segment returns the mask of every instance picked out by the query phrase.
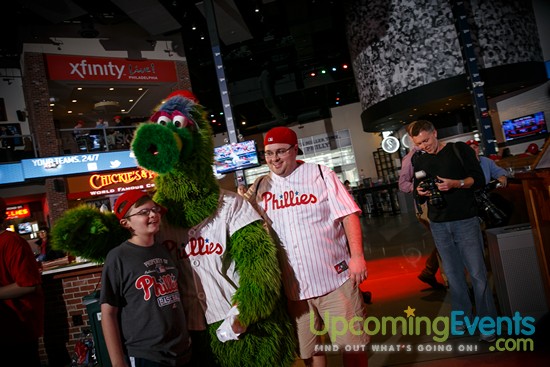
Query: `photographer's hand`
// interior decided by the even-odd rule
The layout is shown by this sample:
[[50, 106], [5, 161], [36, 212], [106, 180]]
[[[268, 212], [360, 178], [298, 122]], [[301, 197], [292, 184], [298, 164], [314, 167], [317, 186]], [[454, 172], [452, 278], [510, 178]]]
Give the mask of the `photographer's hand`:
[[468, 188], [472, 186], [474, 181], [472, 177], [468, 177], [463, 180], [465, 184], [461, 185], [461, 180], [444, 178], [437, 176], [438, 181], [440, 181], [435, 184], [437, 185], [439, 190], [443, 192], [448, 191], [452, 189], [455, 189]]
[[416, 190], [419, 196], [430, 196], [430, 194], [429, 190], [424, 190], [422, 187], [418, 186], [417, 186]]
[[500, 183], [502, 188], [505, 188], [507, 185], [507, 178], [506, 176], [502, 176], [498, 178], [498, 180]]

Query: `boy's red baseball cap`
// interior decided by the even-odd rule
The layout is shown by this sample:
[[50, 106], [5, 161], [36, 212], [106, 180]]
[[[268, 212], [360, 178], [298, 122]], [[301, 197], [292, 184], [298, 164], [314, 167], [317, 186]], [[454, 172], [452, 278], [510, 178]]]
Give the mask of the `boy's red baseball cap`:
[[132, 191], [127, 191], [117, 198], [115, 202], [114, 208], [114, 212], [118, 219], [123, 219], [126, 214], [133, 204], [134, 204], [140, 199], [146, 196], [150, 196], [146, 192], [138, 190], [130, 190]]

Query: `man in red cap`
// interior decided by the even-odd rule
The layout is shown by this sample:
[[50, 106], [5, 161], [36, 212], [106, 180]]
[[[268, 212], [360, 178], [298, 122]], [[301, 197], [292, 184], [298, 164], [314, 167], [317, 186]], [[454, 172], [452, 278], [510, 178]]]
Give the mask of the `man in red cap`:
[[[361, 323], [366, 319], [366, 307], [358, 287], [367, 277], [367, 269], [363, 251], [362, 232], [359, 219], [360, 209], [334, 172], [327, 167], [296, 160], [297, 155], [302, 153], [298, 146], [296, 132], [286, 127], [275, 127], [267, 132], [264, 139], [265, 157], [270, 173], [257, 179], [245, 196], [254, 205], [270, 226], [276, 240], [283, 250], [280, 260], [284, 287], [288, 300], [288, 309], [297, 329], [300, 356], [308, 366], [326, 366], [326, 356], [317, 351], [321, 343], [320, 325], [324, 322], [332, 343], [344, 350], [346, 346], [364, 347], [370, 341]], [[354, 327], [360, 333], [336, 333], [327, 317], [345, 317], [349, 320], [361, 320]], [[366, 352], [343, 353], [344, 366], [367, 366], [368, 360]]]
[[100, 297], [102, 320], [102, 328], [110, 358], [113, 366], [137, 365], [142, 366], [184, 366], [189, 362], [191, 352], [186, 320], [183, 305], [181, 301], [182, 287], [182, 273], [166, 248], [162, 245], [155, 242], [155, 234], [159, 231], [162, 209], [144, 191], [132, 190], [124, 193], [115, 202], [114, 211], [122, 226], [131, 232], [131, 238], [109, 252], [105, 261], [102, 274], [102, 286]]
[[38, 348], [38, 339], [43, 333], [44, 311], [44, 299], [41, 285], [42, 281], [40, 271], [34, 255], [28, 243], [16, 233], [4, 229], [4, 222], [6, 218], [6, 202], [0, 198], [0, 257], [0, 324], [2, 328], [0, 335], [0, 357], [4, 366], [24, 366], [37, 367], [41, 366]]

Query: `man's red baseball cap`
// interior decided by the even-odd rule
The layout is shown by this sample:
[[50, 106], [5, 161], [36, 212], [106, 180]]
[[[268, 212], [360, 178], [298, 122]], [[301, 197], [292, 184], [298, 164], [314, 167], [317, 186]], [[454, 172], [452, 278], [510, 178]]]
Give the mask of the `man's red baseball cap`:
[[[266, 134], [264, 138], [264, 147], [271, 144], [282, 144], [297, 145], [298, 143], [297, 136], [295, 132], [291, 129], [286, 127], [276, 127], [269, 130]], [[298, 154], [301, 155], [303, 154], [302, 150], [298, 147]]]

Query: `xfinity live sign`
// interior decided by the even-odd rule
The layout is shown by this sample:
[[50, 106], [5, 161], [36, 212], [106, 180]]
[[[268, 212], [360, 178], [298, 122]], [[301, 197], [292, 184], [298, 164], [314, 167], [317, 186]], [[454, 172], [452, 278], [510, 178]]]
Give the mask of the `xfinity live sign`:
[[[316, 336], [328, 335], [332, 341], [335, 337], [350, 333], [354, 335], [402, 335], [431, 336], [437, 344], [418, 344], [415, 349], [412, 345], [402, 344], [391, 345], [377, 344], [371, 344], [371, 350], [385, 352], [414, 351], [453, 351], [454, 345], [449, 343], [445, 344], [451, 336], [470, 336], [479, 334], [490, 335], [495, 334], [497, 338], [496, 342], [488, 348], [492, 351], [534, 351], [534, 341], [530, 338], [535, 332], [535, 318], [530, 316], [522, 316], [519, 312], [515, 312], [513, 316], [485, 317], [477, 317], [469, 318], [461, 311], [452, 311], [450, 316], [440, 316], [433, 318], [415, 315], [416, 309], [409, 307], [404, 311], [407, 317], [399, 316], [370, 317], [362, 318], [357, 316], [348, 320], [342, 316], [333, 316], [327, 312], [323, 315], [324, 325], [322, 329], [316, 329], [313, 314], [310, 312], [310, 329]], [[340, 346], [334, 345], [316, 345], [316, 351], [360, 351], [365, 350], [365, 346]], [[457, 347], [459, 351], [477, 351], [477, 344], [459, 344]]]
[[54, 55], [48, 54], [46, 57], [49, 79], [54, 80], [101, 81], [114, 81], [137, 82], [149, 81], [160, 82], [174, 82], [178, 80], [174, 62], [162, 60], [129, 60], [122, 58], [109, 58], [86, 56], [60, 55]]

